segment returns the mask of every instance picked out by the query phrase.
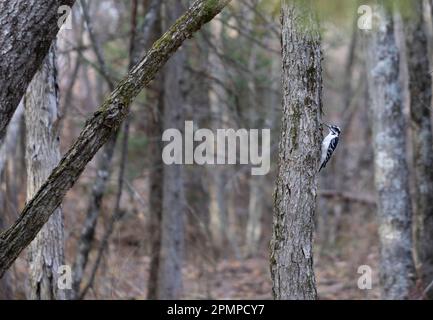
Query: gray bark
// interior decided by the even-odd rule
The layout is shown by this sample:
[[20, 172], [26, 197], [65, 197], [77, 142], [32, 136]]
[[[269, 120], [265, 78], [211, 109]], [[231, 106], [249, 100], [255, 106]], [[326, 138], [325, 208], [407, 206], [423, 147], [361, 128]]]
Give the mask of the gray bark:
[[72, 6], [76, 0], [42, 0], [36, 1], [16, 0], [0, 1], [0, 4], [0, 49], [0, 143], [6, 134], [6, 129], [26, 89], [48, 52], [51, 44], [59, 29], [58, 21], [61, 16], [58, 12], [59, 7], [63, 5]]
[[[264, 204], [265, 182], [262, 176], [249, 176], [248, 215], [246, 227], [245, 246], [245, 256], [252, 256], [256, 254], [258, 250], [259, 241], [262, 233], [261, 221], [264, 209]], [[249, 126], [252, 128], [256, 128], [260, 126], [257, 118], [260, 111], [258, 107], [259, 101], [256, 79], [251, 73], [248, 79], [248, 105], [250, 109], [249, 114]], [[258, 47], [254, 42], [249, 45], [249, 59], [248, 66], [249, 70], [256, 70], [257, 65]], [[245, 15], [246, 30], [254, 30], [254, 24], [256, 17], [256, 12], [249, 9]], [[253, 8], [257, 8], [257, 0], [249, 1], [252, 3], [250, 4]], [[248, 46], [248, 43], [243, 44]]]
[[414, 284], [414, 264], [412, 256], [411, 205], [408, 182], [408, 170], [406, 160], [406, 140], [402, 98], [399, 80], [399, 53], [396, 43], [392, 13], [390, 8], [383, 6], [379, 10], [381, 16], [377, 30], [373, 31], [369, 39], [368, 57], [367, 61], [368, 85], [371, 102], [371, 116], [373, 132], [375, 175], [375, 183], [377, 195], [380, 245], [380, 278], [382, 299], [404, 299], [409, 297], [410, 291]]
[[[409, 77], [410, 108], [415, 176], [416, 195], [415, 200], [415, 252], [417, 265], [424, 287], [433, 281], [433, 144], [431, 118], [432, 86], [432, 80], [431, 75], [428, 71], [430, 67], [428, 56], [428, 40], [426, 26], [423, 17], [423, 6], [422, 1], [415, 1], [412, 5], [414, 9], [414, 14], [404, 20], [404, 26]], [[429, 297], [433, 298], [433, 293], [430, 293]]]
[[[184, 171], [183, 166], [177, 165], [164, 165], [163, 170], [163, 192], [161, 238], [161, 244], [159, 262], [157, 293], [157, 299], [179, 299], [182, 292], [182, 267], [184, 252], [184, 224], [186, 204], [184, 189]], [[184, 118], [185, 97], [182, 91], [185, 80], [186, 53], [184, 49], [175, 54], [167, 64], [164, 71], [164, 113], [163, 124], [165, 129], [176, 128], [183, 132], [185, 117]], [[172, 23], [179, 16], [182, 11], [182, 1], [176, 0], [167, 0], [165, 3], [164, 12], [168, 23]]]
[[21, 129], [24, 112], [24, 106], [21, 102], [17, 109], [12, 118], [7, 130], [7, 133], [5, 137], [4, 142], [0, 147], [0, 177], [3, 174], [6, 164], [9, 155], [13, 154], [17, 146], [19, 134]]
[[164, 110], [164, 101], [163, 97], [164, 93], [163, 79], [161, 78], [156, 80], [154, 87], [157, 91], [157, 95], [154, 99], [156, 100], [156, 108], [152, 112], [147, 122], [148, 134], [152, 139], [149, 143], [149, 147], [148, 151], [151, 170], [149, 177], [150, 190], [149, 191], [149, 208], [150, 214], [149, 221], [150, 247], [150, 256], [151, 258], [148, 282], [148, 299], [157, 299], [158, 276], [160, 256], [161, 244], [162, 205], [163, 193], [163, 165], [161, 157], [163, 148], [161, 140], [163, 130], [162, 117]]
[[173, 55], [186, 39], [190, 37], [224, 8], [231, 0], [198, 0], [193, 3], [188, 11], [157, 41], [143, 58], [117, 86], [115, 90], [109, 95], [102, 105], [86, 123], [84, 128], [73, 145], [66, 153], [58, 165], [32, 199], [26, 205], [17, 221], [7, 230], [0, 234], [0, 277], [6, 271], [25, 247], [32, 241], [51, 215], [60, 204], [66, 193], [75, 183], [89, 161], [93, 158], [95, 154], [118, 128], [128, 115], [130, 105], [145, 85], [146, 87], [166, 62]]
[[[57, 76], [56, 66], [55, 45], [53, 45], [41, 68], [35, 76], [28, 89], [25, 100], [26, 144], [27, 190], [27, 200], [31, 199], [55, 167], [60, 162], [60, 153], [58, 123], [59, 118]], [[31, 243], [28, 254], [29, 264], [29, 284], [27, 294], [28, 298], [34, 300], [45, 300], [66, 299], [65, 291], [59, 290], [57, 284], [59, 267], [64, 264], [64, 240], [63, 219], [60, 207], [52, 215]]]
[[[14, 114], [8, 127], [6, 136], [4, 142], [0, 148], [0, 210], [2, 210], [0, 217], [0, 230], [4, 230], [7, 226], [6, 221], [8, 211], [6, 202], [7, 196], [7, 185], [5, 177], [6, 173], [5, 171], [8, 161], [14, 161], [17, 146], [19, 142], [20, 133], [23, 122], [24, 108], [22, 101]], [[13, 294], [12, 277], [9, 271], [7, 272], [0, 281], [0, 300], [13, 300]]]
[[[213, 130], [221, 129], [228, 125], [225, 122], [227, 119], [226, 109], [227, 93], [225, 89], [221, 84], [226, 83], [227, 77], [223, 62], [219, 54], [223, 49], [223, 34], [224, 30], [222, 21], [216, 20], [210, 24], [210, 33], [212, 37], [212, 43], [213, 47], [208, 54], [210, 72], [215, 80], [210, 83], [209, 97], [211, 116], [211, 124]], [[223, 248], [225, 240], [229, 241], [228, 220], [228, 194], [226, 190], [226, 186], [228, 179], [227, 168], [222, 166], [212, 166], [208, 168], [210, 181], [209, 190], [210, 197], [209, 216], [209, 227], [211, 234], [212, 242], [218, 253], [224, 252]]]
[[282, 11], [283, 113], [280, 142], [278, 170], [274, 202], [273, 230], [270, 261], [273, 284], [273, 294], [275, 299], [306, 299], [311, 300], [317, 298], [315, 277], [313, 267], [313, 235], [317, 188], [316, 175], [318, 168], [320, 154], [321, 132], [319, 121], [322, 105], [322, 90], [321, 43], [318, 24], [308, 3], [296, 1], [282, 0]]
[[[150, 211], [148, 231], [150, 236], [150, 241], [149, 245], [150, 251], [150, 267], [147, 288], [147, 299], [157, 299], [158, 278], [161, 244], [162, 207], [163, 191], [163, 167], [162, 156], [163, 145], [162, 141], [163, 127], [164, 101], [164, 82], [163, 73], [157, 77], [148, 93], [150, 96], [150, 111], [146, 120], [146, 124], [147, 128], [146, 132], [149, 139], [148, 147], [149, 163], [151, 169], [149, 175], [149, 213]], [[162, 31], [161, 10], [160, 5], [154, 9], [156, 17], [151, 35], [157, 38]], [[148, 41], [144, 41], [143, 37], [145, 30], [142, 30], [141, 35], [138, 39], [137, 45], [147, 44]], [[149, 10], [152, 10], [152, 4]]]

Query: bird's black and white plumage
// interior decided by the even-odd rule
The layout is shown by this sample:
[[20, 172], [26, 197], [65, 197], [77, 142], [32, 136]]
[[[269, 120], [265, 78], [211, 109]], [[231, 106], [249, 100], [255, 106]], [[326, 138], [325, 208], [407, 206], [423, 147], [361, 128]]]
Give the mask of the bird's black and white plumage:
[[329, 134], [325, 137], [322, 143], [320, 167], [319, 172], [324, 168], [325, 168], [327, 164], [338, 144], [339, 140], [339, 136], [341, 131], [339, 127], [332, 125], [330, 126], [326, 125], [329, 129], [330, 130]]

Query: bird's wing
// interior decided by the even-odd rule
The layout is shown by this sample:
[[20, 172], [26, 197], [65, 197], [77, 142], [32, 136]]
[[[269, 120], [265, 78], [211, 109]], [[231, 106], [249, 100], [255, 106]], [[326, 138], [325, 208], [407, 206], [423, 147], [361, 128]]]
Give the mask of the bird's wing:
[[326, 154], [326, 158], [321, 162], [321, 166], [319, 170], [319, 172], [322, 168], [326, 167], [326, 165], [333, 153], [337, 146], [339, 141], [339, 137], [334, 137], [331, 141], [329, 145], [329, 147]]

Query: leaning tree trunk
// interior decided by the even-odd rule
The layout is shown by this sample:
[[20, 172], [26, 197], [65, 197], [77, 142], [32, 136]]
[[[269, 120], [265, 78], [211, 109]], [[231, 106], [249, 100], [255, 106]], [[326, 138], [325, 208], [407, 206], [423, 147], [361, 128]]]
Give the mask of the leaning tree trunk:
[[380, 245], [380, 278], [382, 299], [404, 299], [409, 297], [410, 291], [414, 284], [414, 264], [412, 256], [411, 207], [408, 180], [408, 170], [406, 160], [406, 143], [405, 126], [403, 114], [403, 104], [399, 79], [399, 52], [395, 38], [392, 11], [389, 7], [385, 6], [379, 8], [381, 17], [378, 28], [370, 35], [367, 64], [369, 93], [371, 98], [371, 118], [372, 122], [375, 162], [375, 183], [377, 194]]
[[321, 131], [319, 121], [322, 105], [322, 92], [321, 43], [318, 24], [307, 2], [282, 0], [282, 11], [283, 111], [280, 142], [278, 171], [274, 203], [273, 233], [271, 243], [271, 253], [270, 260], [274, 299], [317, 299], [315, 276], [313, 268], [313, 234], [317, 187], [316, 174], [318, 170], [320, 151]]
[[[427, 72], [430, 68], [428, 56], [428, 42], [426, 26], [423, 19], [423, 6], [422, 1], [413, 1], [414, 14], [404, 20], [407, 57], [409, 76], [409, 82], [411, 121], [415, 178], [416, 193], [415, 232], [415, 248], [416, 260], [422, 282], [426, 286], [433, 281], [433, 144], [431, 118], [432, 86], [431, 73]], [[428, 295], [433, 299], [433, 291]]]
[[76, 0], [40, 0], [36, 1], [18, 0], [0, 1], [0, 88], [0, 144], [6, 133], [6, 128], [14, 113], [26, 89], [48, 52], [51, 44], [59, 29], [59, 21], [63, 21], [58, 9], [62, 6], [72, 6]]
[[88, 163], [96, 153], [119, 127], [129, 114], [130, 105], [144, 87], [148, 85], [172, 55], [182, 44], [205, 24], [212, 20], [231, 0], [196, 0], [185, 14], [177, 20], [175, 24], [158, 40], [141, 60], [117, 86], [91, 118], [86, 121], [86, 125], [73, 145], [67, 152], [35, 195], [26, 205], [17, 221], [8, 229], [0, 234], [0, 278], [26, 246], [33, 240], [52, 214], [59, 206], [68, 190], [73, 186]]
[[[29, 86], [25, 101], [26, 145], [27, 189], [27, 199], [30, 200], [59, 162], [60, 158], [58, 123], [58, 91], [56, 75], [55, 45], [53, 45], [41, 68]], [[59, 267], [64, 264], [64, 246], [63, 221], [61, 209], [57, 209], [32, 242], [29, 251], [29, 285], [27, 295], [30, 300], [44, 300], [65, 299], [65, 291], [59, 290], [57, 284]]]
[[[183, 166], [179, 165], [164, 165], [163, 170], [163, 187], [161, 237], [161, 244], [159, 262], [159, 267], [157, 289], [157, 299], [176, 299], [180, 298], [182, 287], [182, 268], [184, 249], [184, 219], [186, 204], [184, 189], [184, 173]], [[163, 124], [165, 129], [174, 128], [178, 129], [183, 132], [185, 118], [183, 117], [185, 99], [182, 86], [185, 80], [186, 52], [182, 50], [175, 54], [167, 64], [164, 71], [164, 113]], [[172, 23], [182, 12], [182, 1], [176, 0], [166, 0], [165, 15], [168, 23]]]

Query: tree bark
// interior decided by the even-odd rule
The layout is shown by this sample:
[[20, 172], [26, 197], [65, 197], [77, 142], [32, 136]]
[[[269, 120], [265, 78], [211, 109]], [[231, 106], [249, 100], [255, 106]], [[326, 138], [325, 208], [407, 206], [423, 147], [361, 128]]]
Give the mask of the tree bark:
[[[163, 164], [161, 155], [163, 150], [162, 136], [163, 132], [164, 96], [164, 75], [160, 73], [153, 83], [151, 90], [149, 90], [150, 111], [146, 120], [146, 133], [149, 139], [148, 148], [150, 172], [149, 177], [149, 221], [148, 230], [150, 237], [150, 241], [149, 245], [150, 251], [150, 261], [149, 274], [147, 286], [147, 299], [157, 299], [158, 277], [161, 246], [161, 240], [163, 185]], [[161, 18], [162, 14], [160, 5], [154, 9], [151, 4], [149, 10], [156, 10], [154, 15], [155, 19], [152, 33], [153, 37], [158, 37], [162, 31], [162, 23]], [[147, 41], [144, 41], [143, 37], [139, 37], [136, 45], [147, 45]], [[143, 35], [146, 30], [147, 28], [140, 31]]]
[[[411, 122], [416, 191], [415, 202], [415, 251], [417, 266], [420, 272], [422, 283], [426, 286], [433, 281], [433, 144], [431, 118], [432, 86], [432, 80], [431, 75], [428, 71], [430, 67], [428, 56], [428, 40], [426, 26], [423, 17], [423, 1], [413, 1], [414, 14], [404, 20], [404, 26], [409, 77], [409, 83]], [[433, 293], [429, 293], [430, 298], [433, 298]]]
[[51, 44], [59, 29], [58, 21], [61, 17], [62, 12], [59, 13], [59, 7], [66, 5], [71, 7], [76, 0], [41, 0], [37, 1], [13, 0], [0, 2], [0, 41], [0, 144], [6, 133], [6, 129], [27, 87], [42, 63], [49, 50]]
[[32, 199], [26, 205], [17, 221], [7, 230], [0, 234], [0, 277], [5, 272], [25, 247], [32, 241], [39, 231], [62, 201], [66, 193], [74, 184], [88, 163], [102, 146], [119, 127], [123, 120], [128, 116], [130, 104], [142, 89], [147, 86], [161, 68], [186, 39], [190, 37], [224, 8], [231, 0], [196, 0], [190, 8], [153, 46], [143, 58], [118, 85], [98, 110], [87, 122], [79, 137], [65, 155], [46, 181]]
[[[26, 144], [27, 190], [27, 199], [30, 200], [49, 175], [51, 171], [60, 161], [60, 153], [58, 125], [59, 115], [58, 103], [59, 99], [58, 94], [55, 45], [53, 45], [41, 68], [35, 76], [28, 89], [25, 100]], [[59, 290], [57, 284], [59, 267], [64, 264], [64, 240], [63, 219], [61, 209], [57, 208], [30, 245], [28, 258], [29, 262], [29, 285], [27, 293], [28, 298], [32, 300], [49, 300], [66, 299], [65, 290]]]
[[[24, 107], [22, 101], [13, 116], [7, 130], [4, 142], [0, 147], [0, 208], [1, 212], [0, 217], [0, 230], [4, 230], [7, 225], [8, 210], [7, 209], [9, 200], [8, 193], [8, 185], [6, 177], [7, 165], [8, 161], [15, 161], [16, 157], [16, 150], [18, 145], [23, 123]], [[0, 300], [13, 300], [13, 295], [12, 276], [10, 272], [6, 272], [2, 279], [0, 281]]]
[[375, 183], [377, 195], [381, 260], [380, 265], [380, 278], [382, 299], [407, 299], [414, 284], [414, 265], [412, 256], [411, 203], [408, 181], [408, 169], [406, 161], [406, 140], [404, 119], [402, 110], [403, 105], [399, 80], [399, 53], [395, 38], [392, 11], [388, 6], [381, 5], [378, 12], [381, 16], [377, 30], [373, 31], [369, 39], [368, 57], [367, 62], [369, 92], [371, 99], [371, 118], [372, 122], [375, 172]]
[[313, 235], [317, 188], [316, 174], [318, 170], [320, 153], [321, 133], [319, 122], [322, 106], [322, 90], [321, 43], [318, 24], [311, 10], [311, 2], [282, 0], [282, 11], [283, 113], [280, 142], [278, 171], [274, 203], [273, 233], [271, 243], [271, 253], [270, 260], [274, 299], [306, 299], [311, 300], [317, 298], [315, 277], [313, 267]]
[[157, 90], [155, 99], [156, 101], [156, 108], [152, 111], [147, 123], [148, 129], [148, 133], [150, 138], [148, 151], [151, 170], [149, 177], [150, 190], [149, 191], [149, 208], [150, 214], [149, 221], [150, 247], [150, 268], [148, 282], [148, 299], [157, 299], [158, 275], [160, 257], [161, 243], [162, 208], [163, 190], [163, 165], [161, 157], [163, 148], [161, 140], [163, 131], [162, 124], [162, 115], [164, 111], [164, 101], [163, 97], [164, 93], [163, 79], [159, 76], [153, 87]]
[[[215, 80], [210, 83], [209, 97], [211, 117], [211, 125], [213, 130], [222, 129], [227, 126], [227, 114], [226, 110], [227, 96], [226, 89], [220, 84], [226, 83], [227, 77], [227, 71], [224, 66], [223, 62], [219, 53], [223, 51], [223, 45], [224, 27], [222, 21], [216, 20], [209, 25], [212, 45], [208, 55], [209, 63], [209, 70]], [[224, 252], [224, 245], [227, 240], [230, 244], [228, 225], [228, 200], [229, 196], [226, 190], [226, 186], [228, 179], [228, 174], [226, 166], [208, 166], [209, 174], [209, 192], [210, 196], [209, 215], [209, 228], [211, 233], [212, 241], [217, 253], [220, 254]]]
[[[158, 276], [157, 293], [157, 299], [179, 299], [182, 292], [182, 267], [184, 251], [184, 224], [186, 204], [184, 189], [184, 168], [180, 165], [163, 165], [163, 183], [161, 241]], [[165, 129], [175, 128], [183, 132], [185, 123], [184, 111], [185, 97], [183, 91], [183, 85], [186, 81], [185, 77], [186, 53], [184, 49], [175, 54], [167, 64], [164, 71], [164, 113], [163, 124]], [[166, 0], [165, 5], [165, 16], [168, 23], [172, 23], [182, 12], [182, 1], [176, 0]]]

